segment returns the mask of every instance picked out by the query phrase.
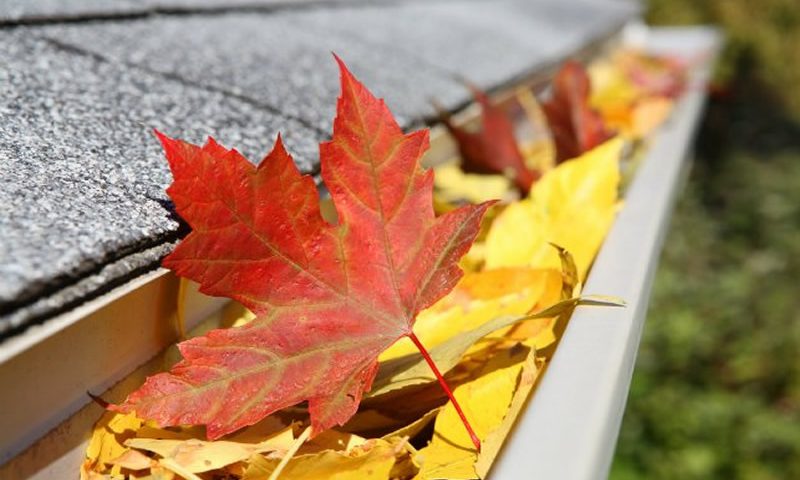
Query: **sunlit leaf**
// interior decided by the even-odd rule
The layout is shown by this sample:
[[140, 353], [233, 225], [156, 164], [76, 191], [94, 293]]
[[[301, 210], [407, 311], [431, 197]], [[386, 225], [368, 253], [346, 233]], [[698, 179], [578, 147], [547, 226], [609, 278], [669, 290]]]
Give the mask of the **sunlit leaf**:
[[564, 163], [546, 174], [535, 185], [527, 199], [510, 205], [500, 213], [490, 228], [486, 241], [486, 268], [525, 266], [537, 268], [560, 268], [560, 262], [557, 252], [551, 247], [551, 243], [563, 246], [574, 256], [581, 279], [585, 278], [587, 271], [613, 222], [619, 205], [618, 192], [620, 175], [619, 166], [623, 143], [620, 138], [609, 141], [576, 159]]

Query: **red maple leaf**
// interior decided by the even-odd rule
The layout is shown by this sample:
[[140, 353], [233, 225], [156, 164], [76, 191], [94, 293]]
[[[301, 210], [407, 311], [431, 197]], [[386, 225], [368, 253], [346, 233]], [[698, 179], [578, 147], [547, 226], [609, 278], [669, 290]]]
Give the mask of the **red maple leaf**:
[[550, 100], [541, 104], [547, 118], [556, 148], [556, 159], [557, 163], [576, 157], [602, 143], [613, 135], [606, 127], [600, 114], [590, 107], [589, 100], [591, 89], [589, 76], [582, 65], [574, 61], [566, 61], [553, 79], [552, 94]]
[[523, 193], [527, 193], [533, 183], [540, 177], [540, 173], [528, 168], [516, 141], [513, 124], [502, 109], [493, 105], [486, 94], [474, 86], [468, 85], [475, 99], [481, 106], [481, 130], [472, 132], [454, 125], [449, 114], [444, 109], [439, 109], [439, 117], [456, 141], [462, 161], [461, 166], [465, 172], [484, 174], [500, 173], [509, 176]]
[[168, 190], [179, 213], [193, 230], [164, 261], [165, 266], [199, 283], [204, 294], [235, 298], [257, 314], [257, 319], [240, 328], [216, 330], [178, 345], [184, 358], [169, 371], [151, 377], [116, 410], [135, 413], [163, 425], [204, 424], [211, 440], [253, 423], [280, 409], [307, 401], [314, 434], [347, 421], [356, 411], [363, 393], [369, 389], [377, 369], [377, 355], [405, 335], [418, 342], [412, 330], [417, 313], [445, 295], [463, 275], [457, 263], [473, 242], [484, 214], [492, 202], [467, 206], [436, 218], [432, 206], [433, 171], [421, 169], [420, 158], [429, 145], [427, 129], [404, 135], [385, 104], [358, 82], [337, 57], [341, 71], [341, 88], [332, 140], [320, 145], [322, 176], [338, 212], [339, 225], [328, 224], [320, 214], [318, 194], [311, 177], [301, 176], [279, 138], [272, 152], [255, 167], [235, 150], [227, 150], [210, 139], [203, 148], [159, 135], [175, 180]]

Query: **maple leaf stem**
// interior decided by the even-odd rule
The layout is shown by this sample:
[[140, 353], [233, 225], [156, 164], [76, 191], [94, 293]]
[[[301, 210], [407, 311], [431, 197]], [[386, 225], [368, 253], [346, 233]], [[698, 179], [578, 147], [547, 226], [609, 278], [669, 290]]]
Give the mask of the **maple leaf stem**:
[[410, 332], [409, 337], [418, 349], [426, 361], [433, 372], [442, 388], [446, 393], [460, 418], [466, 429], [477, 451], [481, 452], [481, 444], [479, 439], [465, 415], [461, 407], [452, 391], [427, 350], [413, 332]]

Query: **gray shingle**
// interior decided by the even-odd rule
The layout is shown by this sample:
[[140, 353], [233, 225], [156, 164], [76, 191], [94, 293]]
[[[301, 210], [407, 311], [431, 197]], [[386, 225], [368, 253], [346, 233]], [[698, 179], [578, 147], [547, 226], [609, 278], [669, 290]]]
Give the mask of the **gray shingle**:
[[416, 57], [399, 48], [356, 39], [328, 26], [312, 28], [300, 22], [304, 15], [300, 12], [270, 14], [236, 14], [182, 17], [166, 17], [112, 24], [74, 25], [47, 29], [47, 36], [116, 61], [139, 66], [245, 97], [278, 110], [325, 132], [330, 130], [339, 88], [335, 63], [331, 55], [334, 51], [344, 59], [355, 74], [377, 95], [385, 98], [402, 125], [408, 125], [411, 121], [433, 113], [428, 99], [436, 96], [449, 105], [466, 100], [462, 87], [438, 68], [423, 63]]
[[[279, 129], [285, 132], [288, 148], [298, 155], [304, 170], [312, 169], [311, 159], [316, 157], [316, 132], [241, 101], [183, 85], [179, 82], [97, 61], [90, 57], [66, 52], [20, 33], [0, 34], [0, 58], [4, 58], [4, 68], [0, 69], [0, 254], [0, 310], [4, 315], [17, 306], [78, 279], [110, 261], [173, 238], [178, 226], [158, 200], [164, 198], [163, 190], [171, 178], [151, 127], [198, 143], [211, 134], [224, 144], [238, 147], [251, 158], [260, 158], [267, 151]], [[0, 319], [0, 331], [10, 327]]]
[[66, 20], [72, 21], [90, 18], [111, 18], [121, 16], [142, 16], [160, 12], [178, 12], [217, 11], [223, 9], [250, 9], [291, 8], [302, 7], [309, 3], [334, 2], [338, 0], [66, 0], [3, 0], [0, 4], [0, 23], [12, 24], [16, 22], [54, 22]]
[[453, 4], [439, 2], [411, 3], [394, 7], [319, 9], [295, 14], [293, 24], [306, 26], [311, 31], [340, 31], [351, 36], [356, 41], [379, 45], [381, 49], [399, 48], [412, 54], [428, 65], [435, 65], [459, 77], [465, 78], [484, 88], [494, 88], [512, 81], [549, 62], [562, 59], [598, 37], [614, 30], [637, 10], [637, 6], [617, 1], [579, 0], [507, 0], [487, 2], [460, 2], [455, 9]]
[[433, 97], [451, 109], [468, 101], [467, 93], [454, 77], [464, 77], [487, 89], [506, 84], [544, 64], [563, 58], [598, 36], [614, 29], [636, 10], [629, 4], [616, 1], [581, 0], [564, 3], [554, 0], [507, 0], [490, 2], [449, 2], [306, 9], [265, 14], [245, 13], [152, 18], [122, 23], [65, 26], [46, 30], [52, 38], [116, 61], [139, 66], [239, 95], [274, 108], [323, 131], [330, 129], [337, 89], [335, 67], [329, 53], [335, 50], [376, 94], [384, 97], [405, 127], [433, 113], [428, 102]]
[[140, 0], [151, 9], [158, 11], [195, 11], [229, 9], [250, 9], [274, 7], [291, 7], [304, 6], [304, 4], [333, 2], [338, 0]]
[[72, 0], [68, 1], [60, 0], [3, 0], [0, 4], [0, 22], [8, 22], [53, 19], [63, 19], [81, 17], [121, 15], [128, 15], [136, 13], [145, 13], [146, 5], [140, 0]]

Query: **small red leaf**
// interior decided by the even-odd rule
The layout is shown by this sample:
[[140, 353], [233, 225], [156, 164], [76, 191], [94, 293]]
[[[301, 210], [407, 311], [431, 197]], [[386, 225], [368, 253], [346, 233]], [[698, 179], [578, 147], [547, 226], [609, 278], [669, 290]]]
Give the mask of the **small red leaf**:
[[521, 191], [526, 194], [531, 186], [539, 177], [540, 173], [529, 169], [519, 148], [514, 133], [514, 126], [504, 111], [491, 103], [485, 93], [475, 87], [469, 85], [475, 99], [481, 106], [481, 128], [476, 132], [470, 132], [453, 124], [448, 113], [440, 109], [439, 115], [441, 120], [457, 142], [462, 162], [460, 167], [467, 172], [484, 174], [499, 173], [510, 176]]
[[600, 144], [612, 136], [612, 132], [607, 130], [600, 114], [589, 106], [589, 98], [591, 89], [589, 76], [582, 65], [573, 61], [567, 61], [561, 68], [554, 78], [552, 89], [552, 96], [549, 101], [543, 103], [542, 107], [547, 117], [556, 148], [556, 159], [557, 163], [576, 157]]
[[433, 171], [421, 169], [420, 158], [429, 145], [427, 130], [404, 135], [383, 101], [374, 97], [338, 59], [341, 71], [341, 88], [332, 140], [320, 145], [322, 176], [335, 204], [340, 224], [330, 225], [320, 215], [318, 194], [312, 179], [299, 173], [279, 137], [273, 150], [256, 168], [235, 150], [227, 150], [210, 139], [202, 148], [159, 134], [175, 180], [167, 191], [192, 231], [163, 263], [179, 275], [197, 281], [204, 293], [238, 299], [258, 316], [244, 327], [214, 331], [179, 344], [184, 359], [169, 372], [152, 376], [116, 410], [131, 412], [164, 425], [205, 424], [209, 438], [215, 439], [291, 405], [307, 400], [314, 433], [349, 420], [375, 376], [378, 354], [402, 337], [410, 335], [416, 314], [446, 294], [463, 275], [457, 264], [476, 236], [482, 216], [491, 203], [463, 207], [436, 219], [432, 206]]

